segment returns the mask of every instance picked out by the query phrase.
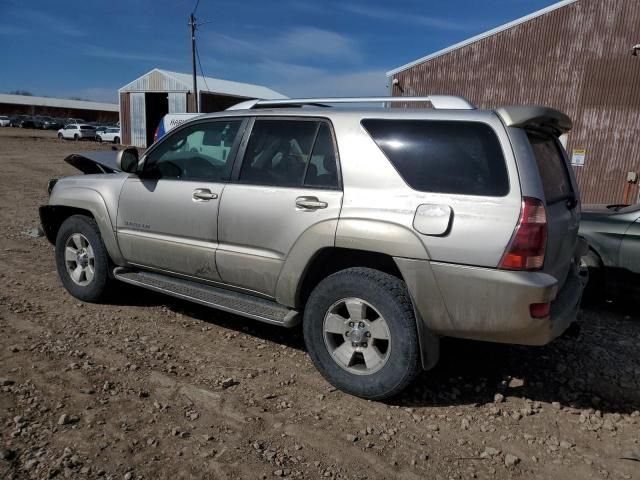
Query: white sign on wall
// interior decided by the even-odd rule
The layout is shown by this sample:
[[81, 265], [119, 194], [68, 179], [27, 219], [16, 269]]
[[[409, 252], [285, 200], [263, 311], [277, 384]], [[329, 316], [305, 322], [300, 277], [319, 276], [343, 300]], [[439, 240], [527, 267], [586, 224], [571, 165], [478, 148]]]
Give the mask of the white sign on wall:
[[585, 165], [586, 150], [582, 149], [574, 149], [573, 151], [572, 158], [571, 162], [572, 166], [577, 166], [581, 167]]

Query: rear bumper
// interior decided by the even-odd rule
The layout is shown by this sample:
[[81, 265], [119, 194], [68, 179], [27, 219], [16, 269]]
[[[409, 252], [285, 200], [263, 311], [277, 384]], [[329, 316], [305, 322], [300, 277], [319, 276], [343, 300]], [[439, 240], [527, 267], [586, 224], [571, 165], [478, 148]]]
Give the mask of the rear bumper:
[[[430, 331], [446, 336], [504, 343], [528, 345], [544, 345], [563, 333], [577, 317], [584, 283], [576, 267], [572, 268], [562, 289], [558, 290], [557, 280], [548, 274], [537, 272], [517, 272], [423, 261], [395, 259], [406, 280], [417, 311]], [[530, 314], [530, 304], [552, 302], [550, 315], [544, 319], [532, 318]]]

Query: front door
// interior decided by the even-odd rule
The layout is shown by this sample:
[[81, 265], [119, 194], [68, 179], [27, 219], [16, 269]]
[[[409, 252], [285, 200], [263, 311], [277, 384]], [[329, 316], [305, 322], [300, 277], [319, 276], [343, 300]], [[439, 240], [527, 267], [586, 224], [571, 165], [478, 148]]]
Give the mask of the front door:
[[323, 222], [335, 231], [342, 201], [336, 148], [329, 121], [314, 119], [286, 119], [272, 117], [256, 119], [251, 131], [240, 168], [236, 171], [233, 181], [226, 186], [220, 207], [219, 220], [219, 246], [216, 255], [216, 263], [222, 280], [234, 286], [273, 296], [280, 271], [289, 253], [298, 239], [309, 229]]
[[117, 217], [117, 236], [122, 253], [129, 263], [140, 266], [215, 281], [220, 279], [215, 263], [215, 254], [218, 238], [217, 220], [219, 203], [226, 182], [229, 178], [242, 129], [243, 121], [236, 119], [202, 121], [182, 127], [171, 133], [146, 155], [140, 176], [132, 175], [126, 181], [121, 192]]

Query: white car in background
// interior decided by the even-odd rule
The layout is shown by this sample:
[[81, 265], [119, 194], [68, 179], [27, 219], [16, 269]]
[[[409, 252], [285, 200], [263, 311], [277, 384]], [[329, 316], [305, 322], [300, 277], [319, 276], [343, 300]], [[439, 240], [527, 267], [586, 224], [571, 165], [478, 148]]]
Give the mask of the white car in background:
[[72, 139], [77, 141], [83, 139], [96, 139], [96, 129], [94, 126], [82, 124], [68, 124], [63, 128], [58, 131], [58, 139]]
[[0, 127], [9, 127], [11, 122], [10, 123], [10, 118], [6, 116], [0, 116]]
[[110, 127], [105, 130], [97, 133], [96, 136], [96, 140], [101, 143], [104, 142], [110, 142], [118, 144], [120, 143], [121, 136], [120, 133], [120, 128], [114, 127]]

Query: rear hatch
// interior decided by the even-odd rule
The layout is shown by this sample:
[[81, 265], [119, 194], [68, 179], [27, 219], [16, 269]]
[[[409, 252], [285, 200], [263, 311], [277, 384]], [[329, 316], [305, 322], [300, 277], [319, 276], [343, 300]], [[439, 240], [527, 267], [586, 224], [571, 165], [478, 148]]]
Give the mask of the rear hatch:
[[573, 178], [573, 172], [568, 164], [566, 155], [563, 148], [556, 137], [552, 133], [541, 130], [527, 130], [527, 137], [530, 143], [543, 186], [547, 219], [547, 244], [543, 271], [551, 275], [557, 279], [562, 288], [570, 271], [578, 246], [578, 234], [580, 214], [578, 196]]

